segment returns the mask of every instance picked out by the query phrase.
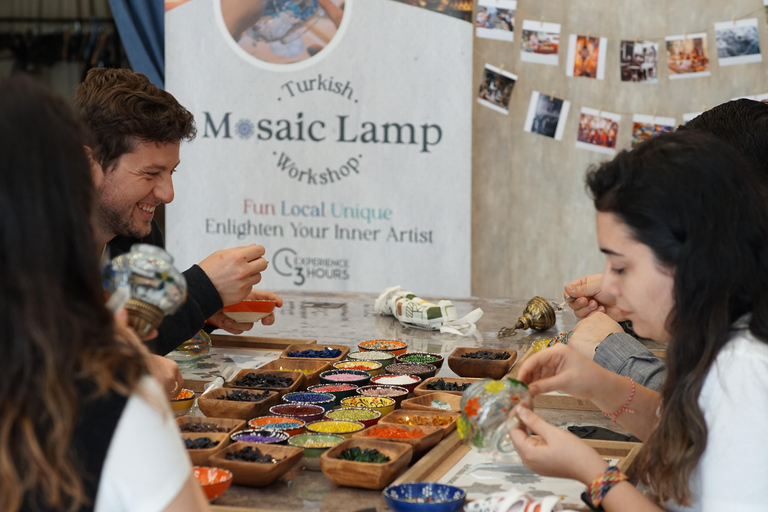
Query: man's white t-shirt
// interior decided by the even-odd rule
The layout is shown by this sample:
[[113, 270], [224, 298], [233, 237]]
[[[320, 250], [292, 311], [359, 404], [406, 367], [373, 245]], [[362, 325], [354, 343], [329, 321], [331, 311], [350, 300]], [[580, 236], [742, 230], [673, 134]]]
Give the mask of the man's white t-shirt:
[[138, 391], [129, 397], [112, 438], [103, 467], [95, 504], [95, 512], [154, 512], [164, 510], [179, 493], [191, 474], [191, 463], [168, 402], [159, 385], [152, 377], [146, 376], [139, 382]]

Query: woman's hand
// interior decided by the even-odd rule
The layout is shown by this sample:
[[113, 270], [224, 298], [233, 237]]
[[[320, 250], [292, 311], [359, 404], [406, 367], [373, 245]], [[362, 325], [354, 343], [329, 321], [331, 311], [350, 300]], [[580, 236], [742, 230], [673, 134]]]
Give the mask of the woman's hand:
[[[593, 449], [571, 433], [551, 425], [525, 407], [519, 405], [516, 410], [522, 424], [519, 428], [512, 429], [510, 437], [525, 466], [540, 475], [574, 479], [588, 485], [596, 477], [605, 470], [608, 465], [604, 459]], [[529, 436], [525, 430], [526, 427], [539, 437]]]
[[581, 399], [590, 399], [595, 395], [599, 380], [602, 368], [566, 345], [557, 344], [533, 355], [523, 364], [518, 374], [517, 378], [528, 385], [532, 396], [552, 391], [562, 391]]

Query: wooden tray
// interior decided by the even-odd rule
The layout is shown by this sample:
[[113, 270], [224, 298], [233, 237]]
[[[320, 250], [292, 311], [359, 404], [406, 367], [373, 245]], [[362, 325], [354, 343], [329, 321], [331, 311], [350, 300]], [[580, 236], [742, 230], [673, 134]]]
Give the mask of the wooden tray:
[[[305, 379], [303, 373], [299, 372], [295, 372], [274, 370], [265, 370], [261, 367], [256, 369], [242, 369], [229, 381], [224, 384], [225, 388], [233, 388], [251, 390], [265, 390], [278, 392], [280, 397], [287, 393], [303, 389]], [[293, 383], [289, 386], [280, 388], [259, 386], [252, 387], [246, 386], [241, 386], [235, 383], [250, 373], [259, 374], [273, 374], [293, 379]]]
[[410, 431], [419, 429], [426, 433], [422, 437], [416, 438], [386, 438], [371, 436], [371, 431], [376, 429], [380, 425], [376, 424], [352, 435], [352, 438], [373, 439], [402, 443], [410, 445], [413, 449], [414, 457], [419, 456], [433, 447], [441, 441], [443, 431], [442, 427], [426, 426], [419, 426], [388, 424], [382, 424], [381, 427], [398, 427]]
[[[329, 362], [332, 364], [344, 359], [351, 349], [347, 345], [324, 344], [320, 345], [316, 344], [312, 346], [305, 346], [305, 344], [297, 343], [286, 346], [285, 348], [280, 356], [280, 359], [299, 360], [319, 360]], [[325, 347], [329, 347], [341, 350], [341, 355], [335, 358], [300, 358], [286, 356], [289, 352], [305, 350], [321, 350]]]
[[435, 416], [448, 417], [452, 419], [450, 423], [444, 426], [440, 426], [443, 438], [450, 434], [456, 427], [456, 422], [460, 413], [448, 411], [443, 411], [435, 409], [429, 411], [425, 410], [411, 410], [397, 409], [387, 415], [382, 417], [378, 422], [382, 424], [403, 424], [398, 421], [401, 418], [406, 418], [410, 416], [421, 416], [428, 417]]
[[[448, 365], [458, 376], [469, 378], [483, 378], [500, 379], [504, 377], [510, 370], [514, 364], [517, 357], [517, 351], [509, 349], [496, 349], [480, 347], [458, 347], [452, 352], [448, 358]], [[478, 359], [465, 358], [461, 356], [468, 353], [482, 351], [480, 350], [495, 353], [501, 353], [505, 352], [509, 354], [508, 358], [502, 360]]]
[[[584, 400], [565, 394], [542, 394], [534, 397], [534, 408], [575, 410], [592, 411], [600, 412], [600, 409], [588, 400]], [[530, 357], [534, 354], [533, 348], [529, 348], [528, 350], [513, 368], [505, 377], [517, 378], [517, 373], [522, 364]]]
[[314, 385], [319, 383], [319, 375], [323, 372], [332, 369], [331, 363], [318, 359], [310, 359], [302, 360], [299, 358], [292, 358], [288, 359], [276, 359], [265, 364], [258, 368], [259, 370], [280, 371], [280, 367], [290, 369], [282, 371], [297, 370], [313, 370], [308, 373], [304, 373], [304, 379], [303, 388]]
[[207, 416], [221, 418], [233, 418], [237, 419], [248, 420], [259, 415], [270, 407], [280, 402], [280, 395], [275, 391], [269, 391], [269, 396], [258, 402], [242, 402], [216, 399], [217, 396], [231, 392], [233, 388], [219, 388], [211, 391], [202, 396], [198, 400], [198, 405], [201, 411]]
[[436, 399], [449, 404], [453, 412], [459, 411], [461, 396], [455, 394], [444, 392], [435, 392], [424, 395], [408, 399], [402, 401], [401, 408], [404, 409], [434, 411], [446, 411], [443, 409], [438, 409], [430, 406], [431, 402]]
[[176, 421], [180, 428], [183, 424], [192, 423], [212, 423], [224, 428], [228, 428], [227, 432], [222, 432], [228, 434], [241, 430], [245, 427], [246, 422], [241, 419], [207, 417], [182, 416], [184, 417], [177, 417]]
[[[242, 485], [262, 487], [272, 483], [290, 470], [302, 457], [304, 452], [302, 448], [270, 444], [235, 442], [225, 449], [221, 450], [210, 457], [210, 464], [214, 466], [229, 470], [233, 473], [233, 482]], [[227, 453], [238, 451], [247, 446], [257, 448], [264, 454], [270, 455], [276, 459], [281, 459], [276, 463], [257, 463], [229, 460], [225, 458]]]
[[[373, 439], [364, 439], [357, 438], [346, 440], [324, 452], [320, 458], [321, 470], [334, 484], [346, 486], [380, 490], [387, 486], [409, 463], [413, 454], [413, 448], [407, 444]], [[338, 459], [337, 456], [343, 451], [351, 447], [370, 448], [375, 449], [389, 457], [389, 461], [382, 464], [358, 462]]]
[[[392, 485], [409, 482], [436, 482], [466, 454], [470, 449], [459, 437], [457, 432], [453, 432], [393, 482]], [[643, 443], [636, 443], [613, 441], [591, 440], [582, 440], [597, 450], [602, 457], [619, 458], [617, 466], [625, 475], [630, 468], [641, 448]]]
[[450, 382], [455, 383], [458, 385], [462, 385], [466, 383], [473, 383], [482, 379], [478, 378], [445, 377], [444, 377], [432, 377], [423, 381], [415, 388], [413, 392], [415, 396], [422, 396], [428, 394], [437, 392], [454, 394], [459, 396], [463, 395], [463, 391], [444, 391], [427, 389], [427, 386], [431, 383], [441, 379], [445, 382]]
[[187, 449], [187, 452], [191, 460], [193, 465], [202, 466], [207, 465], [210, 456], [227, 447], [230, 442], [229, 433], [182, 433], [181, 435], [183, 439], [195, 439], [207, 437], [213, 441], [218, 441], [219, 443], [215, 446], [211, 448], [201, 449]]
[[284, 349], [288, 346], [296, 344], [315, 344], [317, 340], [313, 339], [290, 338], [262, 337], [225, 334], [210, 334], [212, 345], [217, 348], [235, 348], [258, 349], [266, 350], [271, 349]]

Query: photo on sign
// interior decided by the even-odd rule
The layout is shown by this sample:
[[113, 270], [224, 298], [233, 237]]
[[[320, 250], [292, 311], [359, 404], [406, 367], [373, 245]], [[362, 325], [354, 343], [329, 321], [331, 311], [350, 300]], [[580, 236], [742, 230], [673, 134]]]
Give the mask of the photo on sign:
[[553, 96], [534, 91], [532, 94], [524, 126], [524, 131], [542, 135], [553, 138], [557, 140], [562, 140], [563, 133], [570, 107], [570, 102]]
[[321, 53], [326, 48], [337, 33], [344, 16], [344, 0], [259, 0], [253, 1], [221, 0], [221, 15], [227, 30], [238, 46], [256, 60], [272, 64], [289, 64], [303, 61]]
[[675, 120], [674, 118], [643, 115], [637, 114], [633, 116], [632, 138], [631, 145], [632, 148], [645, 141], [664, 133], [672, 133], [675, 129]]
[[571, 34], [569, 37], [569, 46], [568, 63], [566, 67], [566, 72], [567, 76], [594, 78], [601, 80], [604, 79], [605, 59], [607, 47], [607, 38], [588, 37], [581, 35]]
[[762, 61], [762, 56], [760, 52], [757, 22], [757, 18], [753, 18], [715, 23], [715, 34], [718, 56], [718, 62], [720, 66], [728, 66]]
[[616, 154], [616, 143], [621, 115], [619, 114], [583, 107], [582, 106], [577, 137], [576, 147], [605, 154], [612, 155]]
[[470, 23], [472, 12], [472, 2], [464, 0], [390, 0], [392, 1], [424, 9], [456, 18], [462, 19]]
[[658, 44], [650, 41], [621, 41], [620, 46], [620, 63], [621, 81], [626, 82], [636, 82], [652, 84], [658, 83]]
[[514, 35], [514, 27], [515, 15], [517, 4], [517, 0], [479, 0], [477, 10], [476, 20], [475, 24], [477, 37], [506, 41], [513, 41]]
[[515, 75], [488, 64], [486, 64], [477, 99], [478, 103], [501, 113], [508, 114], [508, 106], [511, 94], [518, 77]]
[[679, 79], [710, 76], [710, 64], [707, 49], [707, 42], [706, 33], [697, 33], [688, 35], [670, 36], [666, 38], [666, 45], [668, 61], [669, 78], [672, 80]]
[[558, 55], [561, 28], [560, 24], [534, 21], [530, 20], [523, 20], [521, 40], [521, 61], [557, 66], [559, 62]]

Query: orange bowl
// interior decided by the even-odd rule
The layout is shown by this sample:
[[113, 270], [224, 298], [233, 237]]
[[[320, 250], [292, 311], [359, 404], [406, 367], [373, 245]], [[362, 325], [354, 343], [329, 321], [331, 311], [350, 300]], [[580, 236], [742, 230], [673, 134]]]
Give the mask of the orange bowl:
[[195, 477], [202, 487], [209, 501], [216, 499], [226, 491], [232, 482], [233, 475], [230, 471], [220, 468], [204, 466], [193, 466], [193, 472]]
[[222, 311], [227, 317], [237, 322], [257, 322], [270, 314], [276, 306], [276, 300], [246, 300], [235, 304], [223, 307]]

